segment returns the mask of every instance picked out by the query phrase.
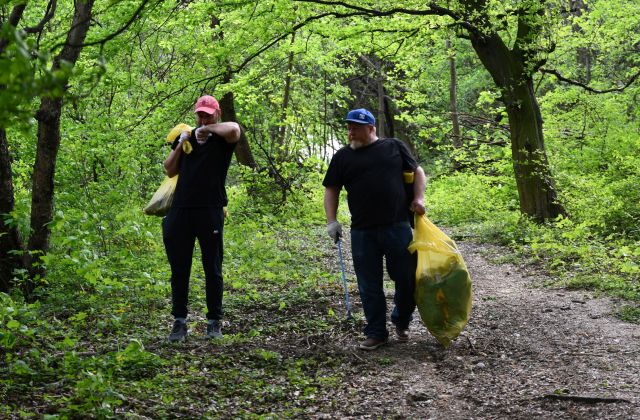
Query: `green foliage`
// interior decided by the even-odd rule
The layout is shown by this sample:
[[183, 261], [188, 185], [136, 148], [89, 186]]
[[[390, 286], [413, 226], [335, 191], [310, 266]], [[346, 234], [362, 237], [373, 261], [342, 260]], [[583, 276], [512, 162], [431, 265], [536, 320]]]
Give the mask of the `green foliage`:
[[[37, 130], [33, 118], [38, 96], [60, 94], [63, 82], [70, 82], [61, 123], [62, 138], [55, 173], [55, 216], [51, 223], [51, 250], [39, 260], [48, 270], [37, 291], [38, 304], [26, 304], [17, 293], [0, 295], [0, 416], [120, 417], [197, 417], [306, 416], [305, 409], [339, 386], [346, 372], [334, 369], [345, 355], [319, 352], [305, 340], [332, 340], [331, 333], [355, 333], [363, 320], [343, 324], [337, 267], [327, 267], [328, 253], [334, 251], [324, 236], [321, 180], [329, 157], [345, 142], [343, 111], [357, 104], [379, 104], [373, 84], [380, 81], [396, 115], [396, 134], [411, 141], [428, 176], [427, 215], [459, 236], [504, 244], [512, 250], [502, 261], [540, 263], [564, 286], [588, 289], [627, 299], [618, 316], [637, 323], [640, 279], [640, 137], [637, 81], [623, 92], [597, 95], [558, 83], [552, 76], [535, 76], [550, 164], [567, 217], [540, 226], [521, 216], [503, 102], [488, 73], [448, 17], [398, 14], [382, 18], [318, 19], [290, 34], [293, 26], [323, 11], [348, 12], [344, 7], [272, 0], [252, 3], [156, 2], [127, 31], [103, 45], [84, 48], [75, 68], [50, 73], [51, 58], [61, 47], [73, 3], [60, 1], [56, 17], [38, 37], [3, 24], [1, 38], [10, 44], [0, 55], [0, 127], [6, 127], [16, 206], [2, 219], [28, 237]], [[225, 227], [225, 307], [230, 325], [221, 343], [191, 342], [180, 348], [163, 344], [168, 323], [170, 284], [159, 219], [142, 215], [141, 209], [162, 180], [166, 132], [178, 122], [193, 124], [192, 101], [204, 91], [219, 97], [233, 91], [235, 109], [259, 168], [249, 169], [233, 164], [229, 174], [229, 215]], [[496, 30], [512, 48], [519, 15], [541, 30], [523, 44], [523, 51], [548, 60], [545, 66], [601, 90], [622, 84], [638, 70], [637, 44], [638, 6], [633, 0], [597, 1], [580, 13], [567, 13], [555, 2], [546, 2], [545, 14], [531, 14], [530, 3], [487, 1], [487, 30]], [[88, 42], [98, 40], [120, 28], [139, 4], [130, 0], [98, 4]], [[203, 272], [196, 252], [192, 276], [192, 336], [201, 333], [204, 308]], [[449, 58], [455, 58], [462, 147], [452, 145], [449, 86]], [[29, 7], [24, 26], [36, 24], [43, 12]], [[382, 10], [398, 6], [393, 1], [362, 2]], [[546, 57], [540, 49], [555, 41], [557, 49]], [[345, 202], [339, 220], [349, 223]], [[406, 7], [424, 8], [424, 2], [407, 2]], [[449, 4], [460, 13], [460, 3]]]
[[[121, 224], [120, 233], [106, 226], [102, 236], [94, 226], [102, 221], [85, 210], [60, 213], [53, 224], [55, 246], [46, 258], [49, 282], [38, 305], [24, 305], [2, 294], [1, 329], [5, 362], [0, 370], [0, 384], [9, 411], [20, 407], [27, 413], [38, 413], [31, 400], [62, 417], [90, 416], [113, 417], [118, 413], [168, 415], [181, 407], [193, 407], [185, 415], [194, 416], [216, 412], [245, 416], [255, 414], [288, 416], [302, 413], [305, 407], [322, 401], [324, 393], [340, 386], [341, 374], [334, 371], [342, 356], [294, 350], [298, 345], [273, 346], [272, 336], [295, 342], [302, 337], [323, 337], [330, 328], [346, 328], [336, 313], [342, 314], [337, 268], [326, 269], [326, 254], [331, 251], [321, 225], [322, 191], [307, 184], [276, 211], [267, 203], [260, 203], [244, 191], [244, 184], [229, 188], [229, 215], [225, 228], [225, 316], [232, 325], [225, 332], [225, 339], [214, 344], [199, 339], [198, 321], [205, 312], [203, 274], [197, 251], [192, 272], [191, 338], [186, 349], [164, 344], [169, 325], [168, 264], [162, 248], [159, 219], [141, 215], [141, 199], [133, 209], [119, 209], [126, 217], [111, 217], [110, 222]], [[108, 194], [91, 196], [99, 209], [104, 205], [117, 208]], [[202, 398], [202, 390], [215, 390], [216, 399]], [[42, 395], [34, 396], [28, 389], [46, 389]], [[354, 324], [346, 326], [351, 331], [359, 326]], [[320, 185], [316, 175], [312, 185]]]

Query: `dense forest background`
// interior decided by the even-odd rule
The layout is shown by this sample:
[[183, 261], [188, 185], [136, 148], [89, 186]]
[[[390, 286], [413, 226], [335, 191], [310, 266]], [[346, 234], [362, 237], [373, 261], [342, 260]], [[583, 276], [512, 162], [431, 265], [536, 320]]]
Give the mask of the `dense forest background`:
[[[506, 245], [504, 260], [541, 266], [561, 285], [596, 290], [624, 299], [618, 315], [631, 323], [640, 321], [640, 64], [640, 4], [634, 0], [475, 1], [425, 2], [285, 0], [216, 2], [139, 0], [87, 1], [8, 1], [0, 2], [0, 310], [0, 414], [16, 410], [16, 395], [35, 384], [58, 383], [38, 396], [41, 406], [48, 406], [47, 393], [64, 395], [55, 409], [70, 415], [87, 412], [106, 416], [124, 401], [122, 386], [170, 381], [155, 374], [168, 362], [143, 346], [168, 325], [169, 274], [161, 239], [160, 220], [140, 211], [164, 177], [162, 163], [168, 152], [166, 133], [177, 123], [193, 124], [192, 104], [200, 94], [214, 94], [221, 102], [224, 119], [240, 122], [244, 132], [227, 180], [230, 199], [225, 245], [226, 311], [240, 313], [256, 307], [285, 312], [301, 301], [318, 298], [309, 291], [333, 284], [335, 276], [315, 260], [332, 246], [324, 236], [321, 181], [329, 159], [346, 140], [343, 117], [350, 108], [366, 107], [376, 113], [379, 137], [398, 137], [409, 144], [427, 174], [427, 216], [457, 237]], [[236, 341], [270, 333], [248, 327]], [[302, 365], [290, 365], [288, 374], [304, 378]], [[89, 337], [100, 337], [106, 347], [98, 351]], [[274, 356], [267, 352], [255, 357], [268, 363]], [[348, 224], [346, 205], [339, 219]], [[329, 386], [311, 382], [301, 387]], [[307, 328], [323, 328], [321, 320]], [[193, 298], [196, 311], [203, 299]]]

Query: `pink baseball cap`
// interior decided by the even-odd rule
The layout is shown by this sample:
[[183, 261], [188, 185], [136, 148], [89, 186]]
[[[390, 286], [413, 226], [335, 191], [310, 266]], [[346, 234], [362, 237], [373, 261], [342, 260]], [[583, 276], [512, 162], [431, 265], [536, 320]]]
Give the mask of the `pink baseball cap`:
[[200, 111], [204, 112], [208, 114], [213, 114], [221, 109], [218, 102], [214, 97], [209, 95], [206, 95], [201, 97], [196, 101], [194, 109], [194, 113], [200, 112]]

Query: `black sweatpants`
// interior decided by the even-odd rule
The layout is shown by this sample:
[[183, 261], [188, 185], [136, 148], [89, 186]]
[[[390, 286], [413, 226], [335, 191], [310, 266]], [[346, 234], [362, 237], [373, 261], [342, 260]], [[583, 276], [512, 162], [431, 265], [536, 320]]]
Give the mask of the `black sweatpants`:
[[205, 283], [207, 310], [207, 319], [222, 320], [223, 312], [222, 308], [223, 288], [222, 268], [223, 252], [223, 234], [224, 216], [222, 208], [172, 208], [163, 220], [163, 240], [171, 271], [172, 303], [172, 313], [175, 318], [186, 318], [188, 312], [187, 305], [188, 301], [189, 283], [195, 239], [198, 239], [202, 255], [202, 262], [205, 274]]

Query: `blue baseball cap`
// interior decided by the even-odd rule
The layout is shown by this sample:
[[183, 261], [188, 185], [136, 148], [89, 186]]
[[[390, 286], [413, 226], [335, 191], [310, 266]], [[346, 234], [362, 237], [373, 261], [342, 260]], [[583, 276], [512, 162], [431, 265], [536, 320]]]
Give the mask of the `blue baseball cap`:
[[361, 108], [362, 109], [356, 109], [349, 111], [345, 120], [346, 122], [350, 122], [365, 125], [375, 125], [375, 119], [371, 112], [365, 109]]

